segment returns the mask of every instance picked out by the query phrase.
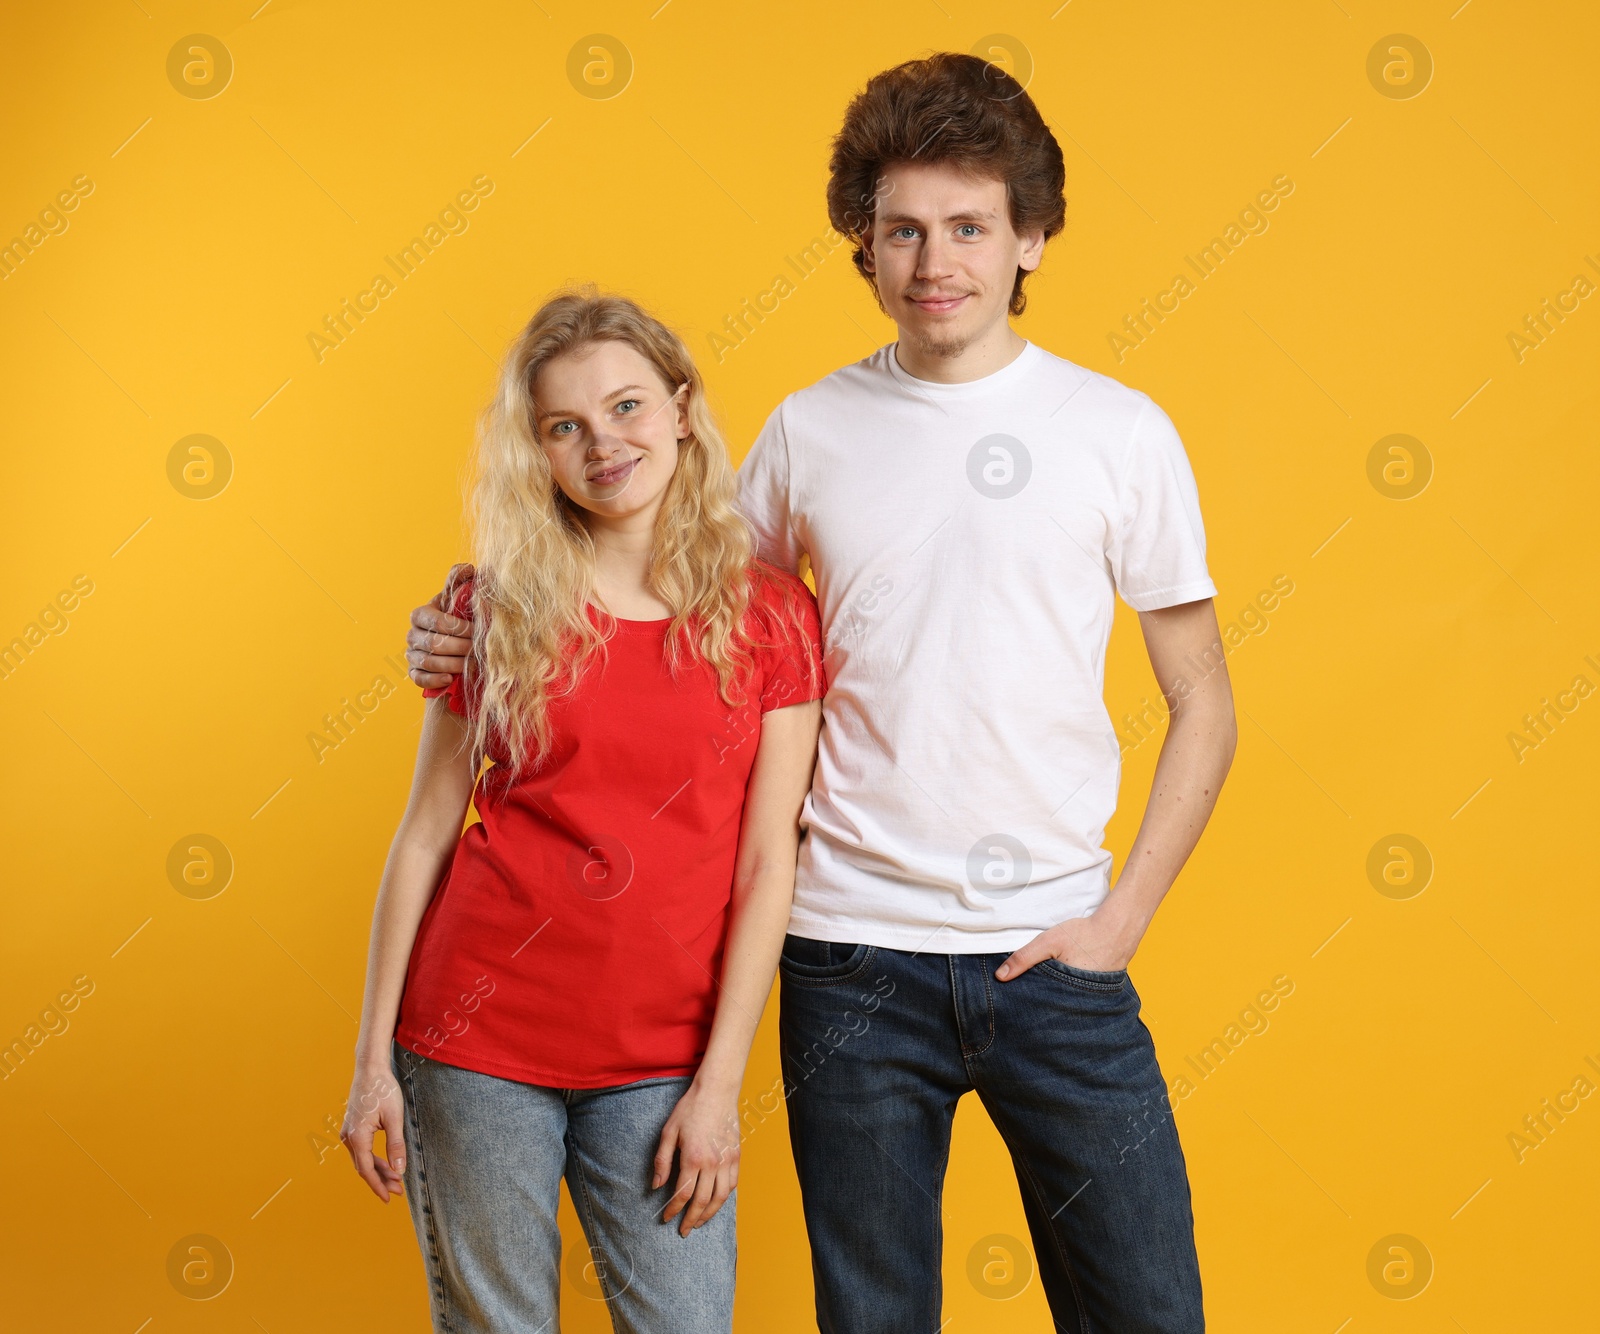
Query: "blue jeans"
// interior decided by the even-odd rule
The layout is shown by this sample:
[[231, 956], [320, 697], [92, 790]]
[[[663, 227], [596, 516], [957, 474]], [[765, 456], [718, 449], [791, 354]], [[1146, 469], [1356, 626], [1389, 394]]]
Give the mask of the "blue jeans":
[[1094, 972], [1045, 961], [1005, 984], [992, 975], [1006, 955], [938, 955], [790, 937], [782, 953], [780, 1031], [791, 1137], [812, 1251], [819, 1329], [825, 1334], [931, 1334], [940, 1328], [943, 1226], [940, 1202], [956, 1102], [975, 1089], [1012, 1154], [1034, 1253], [1004, 1237], [984, 1238], [968, 1259], [968, 1279], [986, 1296], [1001, 1298], [1021, 1290], [1035, 1265], [1057, 1330], [1080, 1334], [1192, 1334], [1205, 1328], [1186, 1167], [1149, 1032], [1139, 1018], [1140, 1000], [1126, 972]]
[[575, 1291], [606, 1301], [617, 1334], [726, 1334], [731, 1328], [735, 1270], [735, 1196], [730, 1196], [716, 1216], [685, 1239], [660, 1217], [676, 1186], [676, 1172], [661, 1189], [649, 1189], [661, 1128], [691, 1080], [661, 1077], [609, 1088], [565, 1090], [501, 1079], [422, 1057], [395, 1043], [392, 1060], [405, 1102], [406, 1192], [429, 1280], [433, 1328], [443, 1334], [558, 1334], [561, 1244], [556, 1217], [563, 1174], [590, 1248], [587, 1256], [571, 1257], [567, 1269]]

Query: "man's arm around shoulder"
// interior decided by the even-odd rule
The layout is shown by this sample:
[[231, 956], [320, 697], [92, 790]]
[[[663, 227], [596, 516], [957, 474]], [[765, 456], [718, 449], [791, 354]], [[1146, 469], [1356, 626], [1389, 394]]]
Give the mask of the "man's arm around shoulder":
[[472, 621], [454, 615], [450, 612], [460, 585], [476, 573], [471, 564], [456, 564], [451, 567], [442, 590], [428, 603], [413, 610], [407, 640], [407, 657], [410, 679], [421, 688], [447, 689], [452, 678], [464, 670], [466, 657], [471, 648]]

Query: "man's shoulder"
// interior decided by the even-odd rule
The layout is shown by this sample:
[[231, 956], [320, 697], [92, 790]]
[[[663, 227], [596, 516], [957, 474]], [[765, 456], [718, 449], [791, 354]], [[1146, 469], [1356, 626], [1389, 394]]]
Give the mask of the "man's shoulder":
[[[1054, 424], [1092, 425], [1097, 435], [1126, 439], [1141, 413], [1156, 405], [1145, 391], [1124, 383], [1110, 375], [1084, 367], [1031, 341], [1025, 380], [1009, 382], [1006, 393], [1022, 414], [1031, 411], [1048, 416]], [[895, 346], [891, 342], [858, 361], [834, 370], [813, 383], [788, 394], [774, 407], [770, 420], [805, 436], [807, 427], [819, 423], [836, 424], [841, 420], [862, 420], [862, 414], [900, 402], [894, 395], [885, 393], [898, 383], [889, 364]]]
[[1052, 402], [1058, 402], [1051, 415], [1098, 415], [1129, 426], [1153, 400], [1146, 393], [1111, 376], [1082, 366], [1035, 343], [1037, 354], [1033, 382], [1045, 388]]
[[780, 401], [773, 415], [826, 411], [843, 400], [853, 399], [863, 393], [874, 394], [889, 377], [886, 361], [894, 344], [888, 344], [856, 362], [840, 367], [809, 385], [791, 392]]

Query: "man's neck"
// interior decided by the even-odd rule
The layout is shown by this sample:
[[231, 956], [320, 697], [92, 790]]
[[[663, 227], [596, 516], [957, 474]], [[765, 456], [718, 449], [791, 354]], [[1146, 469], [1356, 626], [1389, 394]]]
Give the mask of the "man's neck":
[[981, 379], [1002, 369], [1020, 355], [1027, 342], [1016, 333], [1005, 319], [1001, 319], [979, 336], [959, 349], [947, 352], [927, 347], [914, 335], [908, 336], [903, 328], [893, 354], [903, 371], [915, 378], [936, 383], [957, 384]]

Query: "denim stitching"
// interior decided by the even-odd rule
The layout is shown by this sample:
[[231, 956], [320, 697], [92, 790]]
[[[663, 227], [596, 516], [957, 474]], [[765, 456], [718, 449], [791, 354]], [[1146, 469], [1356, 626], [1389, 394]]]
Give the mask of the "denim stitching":
[[1054, 1248], [1070, 1283], [1078, 1311], [1080, 1334], [1091, 1334], [1086, 1305], [1072, 1265], [1055, 1226], [1054, 1218], [1047, 1213], [1044, 1194], [1025, 1157], [1018, 1154], [1015, 1159], [1019, 1174], [1025, 1181], [1046, 1224]]
[[[581, 1154], [569, 1151], [568, 1157], [569, 1173], [577, 1177], [581, 1197], [581, 1205], [577, 1194], [573, 1196], [574, 1206], [579, 1215], [586, 1241], [592, 1252], [596, 1245], [597, 1228], [595, 1222], [595, 1214], [588, 1181], [584, 1173]], [[612, 1307], [612, 1302], [623, 1294], [611, 1292], [609, 1265], [597, 1266], [597, 1278], [601, 1287], [608, 1313], [614, 1324], [620, 1326], [617, 1313]], [[629, 1255], [630, 1270], [633, 1262]]]
[[436, 1228], [425, 1166], [422, 1135], [415, 1094], [415, 1068], [407, 1059], [405, 1079], [414, 1094], [407, 1102], [407, 1111], [415, 1132], [416, 1148], [414, 1156], [418, 1182], [421, 1190], [423, 1212], [426, 1224], [429, 1268], [439, 1299], [441, 1317], [446, 1334], [453, 1330], [449, 1306], [448, 1290], [444, 1279], [442, 1262], [439, 1253]]
[[939, 1334], [944, 1326], [938, 1322], [942, 1310], [943, 1290], [942, 1268], [939, 1258], [943, 1254], [942, 1198], [944, 1181], [948, 1168], [951, 1137], [947, 1134], [938, 1176], [939, 1197], [933, 1201], [935, 1244], [933, 1250], [934, 1262], [934, 1285], [938, 1296], [929, 1314], [931, 1334]]
[[986, 1008], [989, 1031], [988, 1040], [982, 1048], [971, 1054], [979, 1057], [992, 1047], [996, 1038], [997, 1026], [996, 1024], [993, 987], [994, 981], [992, 973], [986, 965], [983, 972]]
[[[962, 1055], [964, 1064], [988, 1051], [994, 1044], [996, 1036], [996, 1026], [993, 999], [992, 978], [986, 967], [984, 973], [985, 996], [988, 1027], [987, 1041], [980, 1047], [970, 1049], [963, 1034], [962, 1041]], [[952, 990], [952, 998], [956, 1014], [958, 1033], [962, 1032], [959, 999], [959, 990], [956, 973], [956, 955], [948, 956]], [[968, 1066], [968, 1077], [972, 1078], [972, 1071]]]
[[849, 973], [839, 977], [814, 978], [802, 973], [798, 974], [793, 971], [795, 965], [783, 959], [780, 954], [779, 965], [780, 973], [784, 979], [794, 985], [817, 988], [842, 985], [855, 981], [870, 968], [878, 947], [869, 945], [860, 965]]
[[1086, 978], [1068, 971], [1055, 960], [1047, 958], [1039, 961], [1036, 967], [1042, 968], [1046, 974], [1088, 990], [1110, 994], [1121, 991], [1130, 980], [1125, 970], [1117, 970], [1122, 972], [1122, 978], [1116, 982], [1106, 981], [1098, 981], [1092, 978]]

